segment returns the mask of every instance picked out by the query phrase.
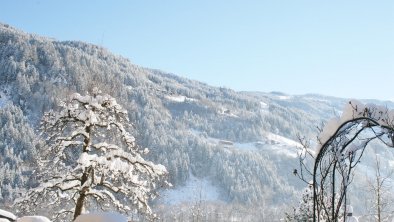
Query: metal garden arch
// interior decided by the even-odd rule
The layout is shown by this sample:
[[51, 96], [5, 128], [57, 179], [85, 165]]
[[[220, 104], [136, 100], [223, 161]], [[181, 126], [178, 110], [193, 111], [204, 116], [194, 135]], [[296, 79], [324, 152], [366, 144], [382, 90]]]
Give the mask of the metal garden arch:
[[362, 157], [367, 146], [372, 140], [379, 140], [389, 147], [394, 147], [394, 110], [390, 110], [386, 107], [371, 105], [365, 105], [357, 101], [350, 101], [344, 110], [340, 118], [336, 118], [327, 123], [319, 136], [320, 148], [315, 156], [315, 160], [312, 173], [313, 179], [312, 183], [313, 191], [313, 221], [338, 221], [341, 217], [344, 220], [347, 211], [346, 207], [347, 203], [347, 193], [349, 185], [352, 181], [353, 170], [357, 165]]

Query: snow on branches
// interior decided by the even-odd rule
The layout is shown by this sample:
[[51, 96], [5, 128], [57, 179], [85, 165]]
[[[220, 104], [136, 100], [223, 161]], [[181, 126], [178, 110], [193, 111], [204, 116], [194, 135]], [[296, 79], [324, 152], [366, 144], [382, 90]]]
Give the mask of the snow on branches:
[[84, 208], [98, 208], [102, 210], [114, 209], [126, 213], [131, 212], [130, 203], [141, 213], [153, 216], [147, 201], [155, 196], [154, 191], [157, 185], [168, 172], [164, 166], [145, 160], [142, 155], [148, 153], [147, 149], [141, 149], [136, 145], [134, 137], [127, 131], [128, 123], [127, 111], [122, 108], [113, 97], [103, 94], [95, 87], [92, 94], [83, 96], [77, 93], [73, 94], [68, 101], [61, 103], [59, 111], [49, 111], [43, 116], [41, 125], [42, 135], [46, 141], [46, 145], [42, 148], [39, 178], [41, 182], [37, 187], [28, 191], [25, 197], [17, 200], [17, 205], [29, 211], [34, 210], [38, 202], [45, 201], [49, 207], [60, 209], [53, 218], [68, 216], [72, 213], [74, 219], [81, 214]]
[[[313, 220], [318, 221], [323, 220], [334, 221], [346, 214], [347, 196], [347, 191], [354, 177], [354, 170], [360, 161], [368, 144], [374, 140], [382, 141], [387, 147], [394, 147], [394, 111], [382, 106], [378, 106], [373, 104], [364, 104], [355, 100], [351, 100], [344, 108], [340, 116], [329, 120], [321, 130], [318, 139], [317, 148], [315, 152], [310, 152], [308, 146], [303, 147], [304, 151], [300, 156], [300, 174], [296, 169], [293, 174], [297, 175], [310, 186], [313, 188]], [[310, 157], [314, 159], [313, 169], [309, 169], [304, 162], [307, 153]], [[306, 177], [307, 175], [312, 176], [312, 182], [307, 182], [311, 179]]]
[[[393, 130], [394, 126], [394, 110], [390, 110], [386, 107], [382, 106], [378, 106], [374, 104], [364, 104], [356, 100], [351, 100], [344, 108], [340, 117], [336, 117], [329, 120], [321, 131], [318, 137], [319, 149], [331, 138], [337, 134], [341, 133], [340, 130], [344, 131], [349, 125], [360, 124], [359, 128], [360, 127], [365, 128], [369, 128], [377, 126], [380, 126], [383, 133], [387, 133]], [[387, 134], [392, 140], [393, 134]], [[391, 140], [391, 147], [393, 144]]]

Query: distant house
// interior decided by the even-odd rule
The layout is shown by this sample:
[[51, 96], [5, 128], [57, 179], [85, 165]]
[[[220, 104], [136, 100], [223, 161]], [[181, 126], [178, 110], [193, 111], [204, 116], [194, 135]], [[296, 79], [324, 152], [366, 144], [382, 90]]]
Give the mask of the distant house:
[[234, 143], [230, 141], [222, 140], [221, 141], [220, 139], [219, 144], [229, 146], [233, 146]]
[[265, 147], [263, 146], [267, 143], [260, 141], [256, 142], [255, 142], [254, 146], [255, 144], [255, 147], [260, 148]]

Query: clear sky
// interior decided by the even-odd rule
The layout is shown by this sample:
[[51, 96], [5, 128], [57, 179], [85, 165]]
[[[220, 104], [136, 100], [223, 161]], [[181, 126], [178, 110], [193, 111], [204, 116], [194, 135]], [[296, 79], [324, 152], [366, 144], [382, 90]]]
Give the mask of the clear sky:
[[394, 100], [394, 1], [348, 0], [258, 0], [254, 1], [244, 0], [127, 0], [63, 0], [2, 0], [0, 4], [0, 21], [25, 31], [55, 38], [59, 40], [80, 40], [104, 46], [114, 53], [128, 58], [136, 64], [169, 72], [216, 86], [225, 86], [236, 90], [261, 91], [280, 91], [291, 94], [317, 93], [342, 97], [387, 99]]

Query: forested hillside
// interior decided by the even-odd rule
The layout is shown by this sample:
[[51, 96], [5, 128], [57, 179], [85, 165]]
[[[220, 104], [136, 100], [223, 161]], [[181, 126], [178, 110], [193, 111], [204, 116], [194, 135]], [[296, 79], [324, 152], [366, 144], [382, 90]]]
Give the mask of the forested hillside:
[[[81, 42], [71, 41], [62, 42], [22, 32], [4, 24], [0, 24], [0, 122], [1, 126], [0, 141], [0, 201], [7, 207], [18, 194], [18, 188], [34, 186], [33, 168], [37, 155], [38, 125], [44, 112], [56, 108], [60, 101], [68, 97], [73, 92], [84, 94], [97, 87], [114, 97], [128, 111], [130, 120], [135, 126], [130, 128], [140, 146], [151, 148], [148, 158], [159, 164], [163, 164], [169, 170], [169, 181], [174, 184], [173, 190], [180, 189], [189, 183], [191, 178], [201, 181], [206, 181], [218, 193], [213, 200], [236, 204], [264, 204], [272, 206], [279, 205], [285, 200], [289, 200], [304, 186], [292, 173], [292, 169], [297, 167], [296, 147], [298, 134], [314, 139], [319, 125], [325, 120], [339, 112], [347, 100], [315, 95], [291, 96], [278, 93], [238, 92], [230, 89], [214, 87], [157, 70], [141, 67], [122, 57], [113, 54], [101, 47]], [[163, 195], [163, 199], [171, 197]]]

